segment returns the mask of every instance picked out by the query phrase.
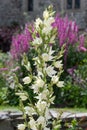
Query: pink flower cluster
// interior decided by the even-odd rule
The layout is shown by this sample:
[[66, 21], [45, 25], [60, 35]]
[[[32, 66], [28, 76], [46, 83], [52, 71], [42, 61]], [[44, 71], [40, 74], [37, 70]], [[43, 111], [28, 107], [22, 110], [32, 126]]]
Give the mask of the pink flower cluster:
[[0, 68], [0, 72], [5, 71], [9, 70], [7, 69], [9, 68]]
[[76, 43], [78, 40], [78, 27], [74, 21], [70, 21], [67, 16], [63, 18], [58, 15], [55, 17], [55, 22], [53, 23], [53, 27], [57, 27], [58, 32], [57, 30], [58, 34], [56, 35], [58, 36], [60, 48], [63, 44], [67, 43], [65, 44], [72, 44], [72, 45]]
[[22, 33], [12, 37], [12, 42], [11, 51], [10, 51], [13, 57], [13, 58], [18, 59], [19, 59], [24, 52], [27, 53], [29, 49], [30, 45], [30, 43], [32, 40], [32, 35], [30, 30], [29, 32], [29, 28], [32, 27], [32, 33], [33, 31], [33, 27], [30, 25], [26, 24], [24, 31]]
[[[59, 41], [59, 46], [62, 47], [65, 43], [65, 47], [64, 60], [64, 69], [68, 68], [66, 67], [67, 65], [67, 58], [70, 44], [71, 45], [73, 46], [71, 47], [76, 47], [74, 48], [80, 52], [86, 52], [87, 50], [84, 45], [85, 39], [84, 35], [80, 35], [79, 37], [79, 30], [77, 25], [75, 21], [73, 21], [69, 20], [67, 16], [62, 18], [62, 16], [61, 18], [58, 14], [55, 18], [55, 22], [51, 25], [55, 28], [57, 28], [57, 37]], [[77, 43], [79, 44], [77, 47]]]
[[85, 52], [87, 51], [87, 50], [84, 45], [85, 41], [85, 38], [83, 34], [79, 36], [79, 41], [80, 43], [78, 47], [78, 51]]

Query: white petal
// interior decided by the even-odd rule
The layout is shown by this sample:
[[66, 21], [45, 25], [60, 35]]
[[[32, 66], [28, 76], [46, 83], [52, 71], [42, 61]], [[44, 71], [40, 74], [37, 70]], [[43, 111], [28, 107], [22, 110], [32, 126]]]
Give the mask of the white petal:
[[31, 83], [31, 78], [28, 76], [24, 78], [23, 79], [24, 84], [28, 84]]

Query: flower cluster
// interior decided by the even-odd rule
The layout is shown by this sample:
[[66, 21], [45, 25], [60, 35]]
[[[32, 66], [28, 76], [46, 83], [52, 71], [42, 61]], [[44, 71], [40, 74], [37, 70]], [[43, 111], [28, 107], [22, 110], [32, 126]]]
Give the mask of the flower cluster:
[[30, 25], [26, 24], [25, 29], [22, 33], [12, 37], [12, 43], [11, 50], [10, 51], [13, 57], [13, 58], [18, 59], [19, 59], [24, 52], [26, 52], [27, 53], [29, 49], [30, 45], [30, 41], [32, 40], [32, 35], [30, 31], [29, 32], [29, 28], [32, 28], [32, 32], [33, 32], [33, 28], [32, 25]]
[[78, 47], [78, 51], [82, 52], [86, 52], [87, 51], [87, 47], [86, 49], [84, 44], [85, 42], [85, 38], [83, 34], [79, 36], [79, 39], [80, 43]]
[[72, 44], [72, 45], [76, 43], [78, 40], [78, 27], [74, 21], [70, 21], [68, 18], [68, 17], [63, 18], [58, 15], [55, 17], [55, 22], [53, 23], [53, 27], [57, 27], [58, 32], [57, 30], [58, 34], [58, 36], [57, 34], [59, 41], [59, 45], [61, 46], [66, 43], [67, 44]]
[[[23, 116], [25, 119], [25, 123], [23, 124], [19, 124], [18, 126], [18, 130], [25, 130], [26, 128], [34, 130], [49, 130], [51, 129], [48, 124], [49, 124], [49, 120], [51, 117], [49, 110], [51, 104], [54, 102], [55, 96], [53, 96], [53, 86], [62, 87], [63, 87], [64, 83], [63, 81], [60, 81], [60, 76], [63, 70], [62, 71], [63, 66], [62, 61], [59, 59], [61, 58], [63, 54], [63, 50], [62, 50], [58, 52], [56, 54], [54, 49], [53, 51], [53, 47], [55, 43], [56, 31], [56, 29], [52, 27], [52, 23], [54, 22], [54, 11], [53, 13], [52, 8], [51, 6], [43, 12], [43, 20], [39, 18], [35, 20], [34, 26], [33, 39], [31, 43], [31, 48], [34, 48], [36, 53], [36, 54], [33, 58], [35, 70], [33, 72], [30, 61], [28, 60], [26, 60], [27, 59], [26, 55], [24, 55], [24, 58], [22, 63], [26, 68], [28, 72], [27, 76], [23, 78], [24, 85], [26, 85], [32, 90], [33, 90], [35, 102], [32, 102], [32, 101], [28, 93], [28, 92], [23, 90], [23, 86], [17, 81], [16, 83], [18, 83], [18, 92], [15, 94], [18, 95], [20, 98], [21, 104], [24, 115]], [[57, 125], [52, 125], [52, 129], [54, 130], [59, 128], [59, 125], [55, 123], [53, 123]], [[28, 102], [25, 107], [24, 104], [26, 101]], [[26, 65], [24, 61], [26, 61]]]
[[66, 68], [67, 64], [67, 59], [70, 49], [71, 46], [73, 50], [74, 49], [77, 54], [78, 52], [76, 51], [82, 52], [86, 52], [87, 50], [85, 47], [84, 42], [85, 42], [85, 38], [84, 35], [80, 35], [79, 37], [79, 30], [77, 24], [76, 25], [75, 21], [73, 21], [69, 20], [67, 16], [62, 18], [62, 16], [61, 18], [58, 14], [55, 18], [55, 22], [51, 25], [55, 28], [56, 26], [57, 30], [57, 35], [59, 42], [59, 46], [62, 47], [65, 43], [65, 47], [64, 60], [64, 67], [65, 71], [67, 67]]

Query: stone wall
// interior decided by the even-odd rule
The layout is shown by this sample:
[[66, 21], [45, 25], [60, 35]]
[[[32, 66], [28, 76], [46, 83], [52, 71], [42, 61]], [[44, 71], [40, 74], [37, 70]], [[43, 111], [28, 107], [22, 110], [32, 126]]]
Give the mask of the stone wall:
[[21, 24], [23, 21], [23, 17], [21, 9], [20, 11], [22, 4], [21, 6], [21, 2], [19, 0], [16, 4], [14, 1], [16, 0], [0, 0], [0, 26], [8, 26], [12, 24], [12, 23], [19, 22]]
[[[17, 130], [18, 123], [19, 124], [23, 123], [22, 113], [20, 112], [13, 112], [9, 111], [7, 112], [0, 112], [0, 130]], [[76, 118], [78, 122], [77, 129], [78, 127], [78, 130], [79, 130], [79, 127], [83, 128], [82, 129], [82, 130], [86, 130], [87, 126], [87, 113], [74, 113], [74, 114], [70, 112], [66, 112], [62, 113], [61, 117], [60, 115], [62, 122], [61, 124], [62, 126], [60, 130], [66, 130], [68, 129], [64, 126], [65, 122], [69, 123], [74, 119]], [[54, 111], [55, 110], [50, 110], [50, 113], [53, 118], [56, 118], [58, 116], [58, 112]]]
[[87, 11], [86, 6], [87, 8], [86, 4], [87, 6], [87, 0], [81, 0], [81, 8], [76, 10], [67, 10], [66, 7], [66, 0], [54, 0], [56, 1], [52, 0], [33, 0], [34, 2], [34, 10], [32, 11], [28, 11], [27, 6], [27, 0], [0, 0], [0, 26], [6, 26], [11, 25], [11, 24], [16, 22], [20, 24], [23, 24], [28, 21], [34, 20], [38, 17], [42, 16], [42, 14], [43, 10], [51, 4], [54, 6], [54, 10], [56, 10], [56, 12], [61, 12], [59, 13], [66, 15], [64, 14], [68, 14], [69, 18], [75, 20], [77, 23], [81, 28], [85, 28], [87, 25]]

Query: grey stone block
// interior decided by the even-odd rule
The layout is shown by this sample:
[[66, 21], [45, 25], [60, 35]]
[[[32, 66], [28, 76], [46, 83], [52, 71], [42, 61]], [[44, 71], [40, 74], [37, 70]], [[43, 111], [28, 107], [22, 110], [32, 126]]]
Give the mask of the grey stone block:
[[14, 130], [9, 119], [4, 120], [0, 121], [0, 130]]

